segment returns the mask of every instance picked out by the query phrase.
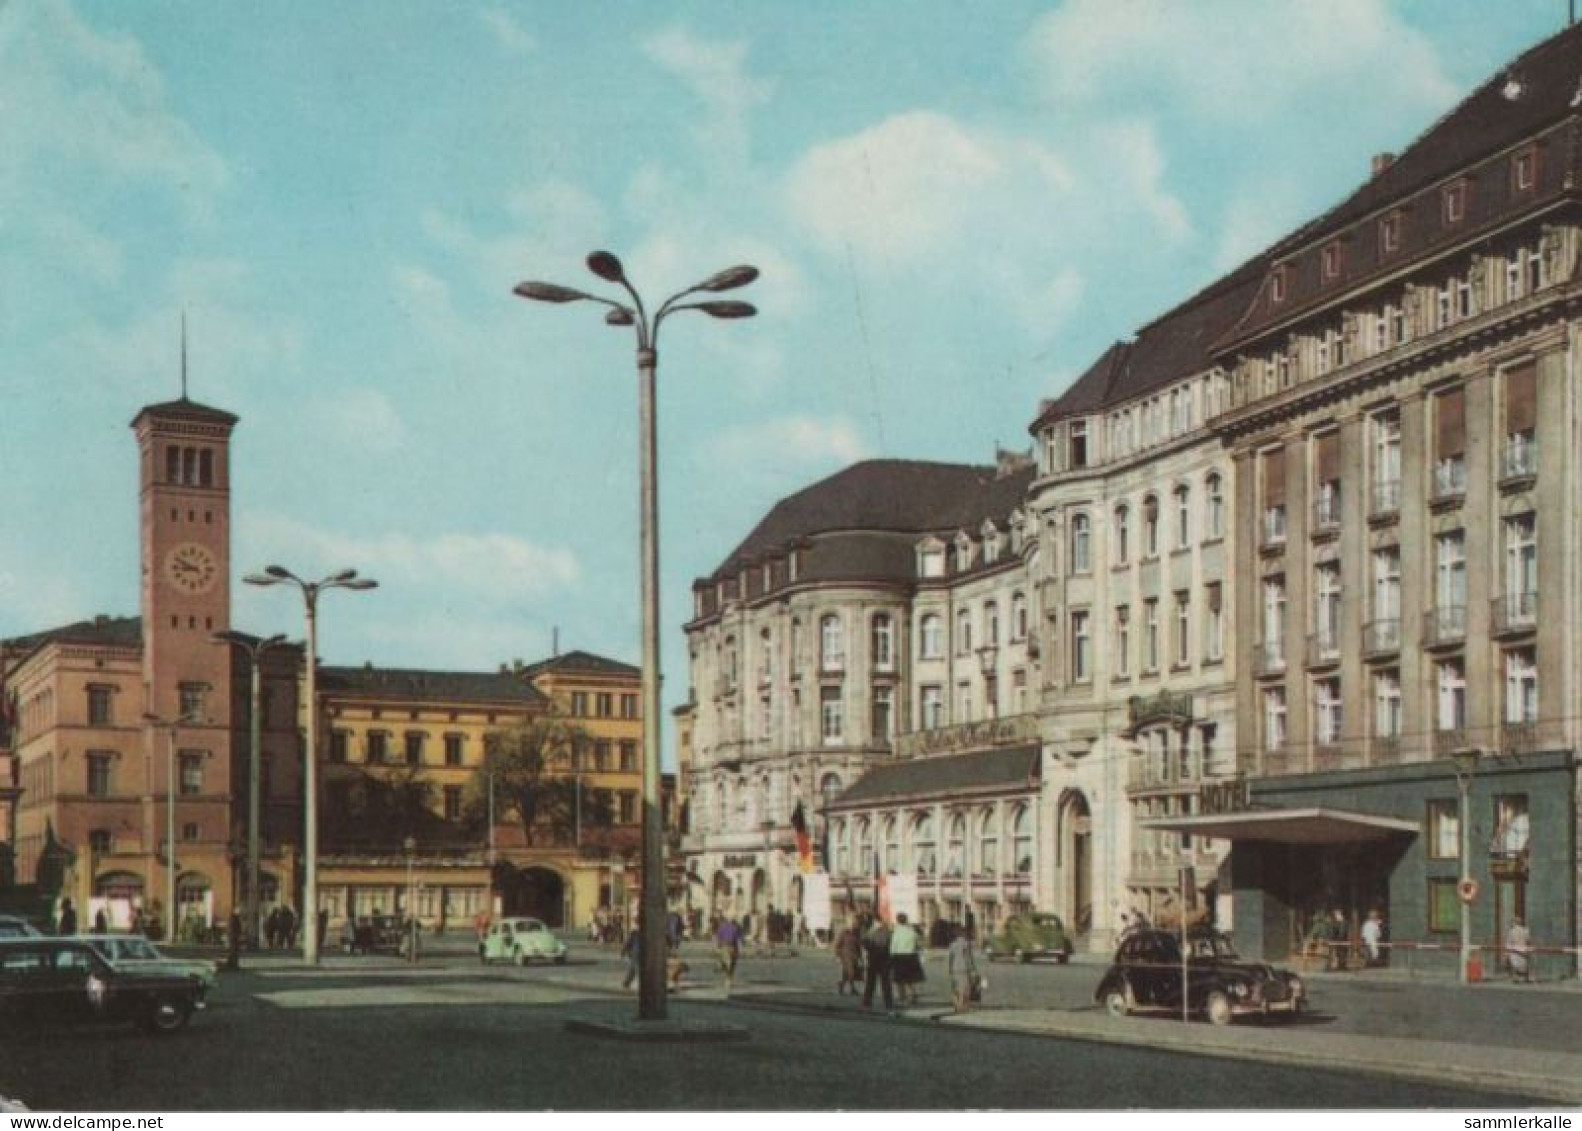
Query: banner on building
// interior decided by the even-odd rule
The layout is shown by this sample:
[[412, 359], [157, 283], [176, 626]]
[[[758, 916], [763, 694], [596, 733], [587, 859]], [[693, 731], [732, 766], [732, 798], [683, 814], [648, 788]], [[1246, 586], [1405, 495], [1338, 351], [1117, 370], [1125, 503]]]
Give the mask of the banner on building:
[[888, 875], [889, 904], [892, 916], [906, 915], [911, 923], [916, 924], [919, 920], [919, 902], [917, 877], [915, 873]]
[[830, 929], [832, 916], [830, 894], [830, 879], [827, 872], [812, 872], [803, 876], [802, 895], [802, 912], [806, 928], [810, 931], [826, 931]]

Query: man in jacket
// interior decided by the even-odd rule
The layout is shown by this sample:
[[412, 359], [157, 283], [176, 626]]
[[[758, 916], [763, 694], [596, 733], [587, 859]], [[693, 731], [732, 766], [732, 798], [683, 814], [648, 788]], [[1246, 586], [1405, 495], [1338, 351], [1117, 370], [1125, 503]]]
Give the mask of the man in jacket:
[[875, 986], [880, 986], [886, 1012], [894, 1016], [894, 994], [890, 963], [890, 949], [891, 933], [889, 927], [880, 919], [875, 918], [863, 936], [863, 943], [866, 961], [866, 977], [862, 1005], [862, 1009], [871, 1009]]

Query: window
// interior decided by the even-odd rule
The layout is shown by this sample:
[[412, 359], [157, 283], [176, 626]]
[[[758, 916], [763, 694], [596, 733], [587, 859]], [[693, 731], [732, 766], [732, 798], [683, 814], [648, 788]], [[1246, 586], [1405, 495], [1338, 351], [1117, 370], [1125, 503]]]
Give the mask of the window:
[[1374, 554], [1374, 577], [1372, 615], [1373, 628], [1368, 643], [1371, 647], [1392, 647], [1398, 643], [1401, 601], [1400, 552], [1397, 546], [1379, 548]]
[[368, 763], [381, 763], [386, 761], [388, 736], [386, 732], [380, 731], [372, 731], [367, 734]]
[[1466, 437], [1464, 401], [1464, 391], [1458, 387], [1436, 395], [1433, 400], [1435, 421], [1435, 469], [1434, 496], [1441, 497], [1462, 494], [1465, 489], [1465, 471], [1464, 458]]
[[611, 693], [602, 693], [596, 693], [595, 702], [596, 715], [600, 718], [608, 718], [613, 716], [613, 697]]
[[1442, 189], [1442, 221], [1447, 226], [1459, 224], [1465, 218], [1467, 199], [1467, 187], [1463, 180]]
[[924, 548], [919, 555], [919, 574], [925, 578], [936, 578], [944, 576], [944, 552], [942, 548]]
[[947, 832], [945, 866], [945, 876], [959, 878], [964, 874], [966, 851], [966, 821], [963, 815], [957, 814], [949, 818]]
[[881, 826], [881, 840], [883, 848], [883, 868], [886, 873], [895, 873], [899, 871], [901, 858], [900, 824], [893, 815], [883, 819]]
[[1222, 478], [1218, 475], [1210, 475], [1205, 482], [1205, 529], [1204, 536], [1206, 540], [1214, 540], [1222, 538], [1224, 534], [1224, 503]]
[[845, 657], [844, 640], [840, 619], [837, 615], [830, 614], [823, 617], [820, 623], [821, 665], [823, 670], [834, 672], [843, 670]]
[[1428, 883], [1428, 930], [1438, 933], [1453, 933], [1459, 931], [1463, 908], [1457, 896], [1457, 881], [1453, 878], [1429, 878]]
[[342, 730], [333, 730], [330, 736], [329, 762], [340, 764], [347, 762], [347, 755], [349, 739], [349, 732]]
[[593, 767], [596, 772], [609, 772], [612, 766], [612, 743], [606, 739], [597, 739], [593, 743], [594, 750]]
[[837, 745], [843, 740], [843, 706], [840, 687], [821, 687], [820, 694], [821, 735], [825, 745]]
[[1160, 658], [1159, 637], [1160, 632], [1158, 599], [1149, 599], [1144, 602], [1143, 633], [1143, 655], [1142, 670], [1144, 674], [1157, 673]]
[[1394, 411], [1376, 414], [1369, 419], [1372, 439], [1372, 451], [1373, 513], [1389, 513], [1399, 510], [1399, 492], [1401, 473], [1401, 428], [1399, 414]]
[[958, 655], [969, 655], [972, 650], [972, 622], [970, 610], [964, 608], [957, 611], [956, 619], [956, 651]]
[[1070, 534], [1071, 548], [1071, 571], [1078, 574], [1091, 572], [1091, 534], [1089, 517], [1084, 513], [1078, 513], [1072, 517]]
[[1531, 724], [1538, 720], [1538, 674], [1535, 649], [1531, 648], [1512, 649], [1505, 653], [1505, 722], [1512, 725]]
[[87, 794], [93, 797], [107, 797], [113, 793], [112, 767], [114, 755], [106, 752], [90, 752], [87, 756]]
[[190, 843], [197, 842], [200, 838], [201, 833], [199, 824], [195, 822], [183, 823], [181, 839], [185, 842]]
[[91, 829], [88, 835], [88, 843], [90, 854], [94, 856], [102, 856], [110, 854], [113, 850], [113, 835], [110, 829]]
[[588, 706], [588, 693], [580, 691], [573, 691], [570, 697], [570, 714], [575, 717], [588, 717], [589, 713]]
[[943, 645], [941, 629], [941, 618], [935, 614], [925, 614], [920, 621], [919, 638], [921, 659], [937, 659], [943, 655]]
[[1264, 734], [1265, 749], [1271, 751], [1278, 750], [1283, 747], [1286, 741], [1286, 728], [1287, 706], [1284, 688], [1270, 688], [1265, 690], [1263, 698]]
[[1025, 670], [1018, 668], [1012, 672], [1012, 702], [1011, 706], [1013, 714], [1023, 714], [1026, 710], [1026, 702], [1027, 674]]
[[457, 734], [447, 734], [444, 738], [444, 758], [446, 767], [460, 767], [463, 763], [463, 744], [464, 736]]
[[1323, 658], [1331, 658], [1339, 652], [1342, 609], [1341, 577], [1339, 563], [1329, 562], [1315, 566], [1315, 616], [1314, 625], [1316, 646]]
[[1401, 238], [1401, 215], [1397, 212], [1393, 212], [1379, 220], [1379, 245], [1382, 254], [1391, 254], [1399, 250]]
[[1113, 520], [1114, 564], [1123, 565], [1129, 561], [1129, 509], [1123, 505], [1117, 507], [1114, 512]]
[[1190, 491], [1185, 485], [1175, 488], [1174, 495], [1176, 518], [1175, 525], [1176, 531], [1176, 549], [1187, 549], [1191, 542], [1191, 524]]
[[1514, 192], [1525, 192], [1530, 190], [1536, 185], [1537, 175], [1538, 156], [1536, 148], [1527, 148], [1515, 154], [1511, 159], [1511, 184]]
[[1012, 862], [1012, 871], [1019, 875], [1031, 874], [1033, 859], [1032, 815], [1030, 806], [1020, 804], [1013, 813], [1011, 828]]
[[102, 685], [90, 685], [87, 689], [87, 712], [89, 725], [94, 726], [112, 725], [113, 721], [113, 687]]
[[622, 693], [621, 698], [621, 718], [626, 719], [635, 719], [639, 717], [638, 702], [638, 695], [634, 693]]
[[1159, 518], [1157, 497], [1149, 496], [1144, 502], [1143, 553], [1145, 558], [1157, 557], [1159, 551]]
[[1012, 595], [1011, 612], [1011, 638], [1013, 642], [1026, 640], [1028, 631], [1028, 617], [1027, 602], [1024, 594], [1016, 593]]
[[1466, 563], [1463, 531], [1457, 530], [1440, 534], [1435, 541], [1435, 613], [1438, 618], [1438, 634], [1444, 636], [1456, 635], [1463, 631], [1466, 602]]
[[1457, 799], [1452, 798], [1428, 799], [1426, 808], [1427, 844], [1427, 853], [1430, 859], [1460, 859], [1460, 823]]
[[1437, 694], [1436, 729], [1443, 731], [1456, 731], [1466, 728], [1466, 684], [1464, 664], [1460, 657], [1441, 661], [1436, 667]]
[[962, 723], [970, 722], [972, 718], [973, 697], [971, 682], [963, 681], [957, 685], [957, 710], [954, 722]]
[[1285, 455], [1283, 448], [1274, 448], [1260, 454], [1260, 478], [1263, 520], [1262, 540], [1265, 545], [1284, 544], [1286, 537]]
[[1399, 673], [1396, 669], [1386, 669], [1374, 674], [1374, 738], [1396, 740], [1401, 736], [1402, 706]]
[[1088, 611], [1072, 611], [1071, 616], [1072, 655], [1072, 682], [1088, 682], [1092, 675], [1092, 667], [1089, 616]]
[[1534, 624], [1536, 608], [1536, 594], [1538, 589], [1535, 516], [1530, 513], [1506, 519], [1504, 523], [1505, 561], [1502, 607], [1497, 610], [1497, 629]]
[[1119, 606], [1115, 608], [1114, 631], [1114, 656], [1112, 662], [1116, 676], [1124, 677], [1129, 675], [1130, 645], [1130, 608], [1126, 606]]
[[1270, 297], [1272, 303], [1277, 304], [1284, 302], [1288, 292], [1287, 279], [1287, 268], [1283, 265], [1275, 268], [1271, 275], [1270, 286]]
[[1315, 529], [1320, 531], [1338, 528], [1341, 519], [1340, 436], [1338, 429], [1313, 436], [1315, 507]]
[[871, 645], [873, 666], [880, 670], [890, 670], [894, 664], [894, 623], [891, 615], [882, 613], [874, 616], [871, 623]]
[[1314, 741], [1320, 745], [1335, 745], [1341, 740], [1342, 706], [1340, 682], [1339, 678], [1326, 678], [1314, 681]]
[[179, 713], [183, 722], [198, 722], [206, 719], [206, 697], [209, 685], [200, 683], [181, 683], [179, 687]]
[[944, 701], [942, 688], [937, 685], [925, 685], [920, 690], [920, 728], [926, 730], [936, 729], [944, 725]]
[[637, 743], [632, 740], [620, 740], [618, 748], [619, 768], [622, 773], [633, 773], [638, 771], [638, 758]]
[[448, 821], [459, 821], [462, 815], [463, 786], [445, 786], [443, 792], [443, 806], [444, 818]]
[[985, 628], [985, 638], [984, 643], [986, 647], [993, 648], [998, 646], [1000, 634], [999, 627], [999, 620], [997, 603], [991, 601], [984, 604], [983, 617]]
[[888, 687], [873, 687], [871, 695], [871, 731], [873, 739], [877, 742], [888, 742], [892, 736], [892, 718], [893, 690]]
[[1504, 442], [1500, 472], [1503, 479], [1534, 475], [1537, 469], [1537, 446], [1536, 433], [1537, 399], [1536, 366], [1529, 363], [1506, 371], [1503, 381], [1504, 403]]
[[1174, 636], [1175, 650], [1174, 664], [1178, 668], [1184, 668], [1190, 665], [1190, 599], [1188, 593], [1180, 592], [1175, 595], [1175, 606], [1174, 610], [1175, 628]]
[[1070, 461], [1068, 466], [1072, 469], [1079, 469], [1087, 467], [1089, 461], [1087, 423], [1083, 421], [1072, 421], [1068, 427]]
[[999, 825], [998, 814], [991, 809], [980, 816], [978, 824], [978, 831], [975, 874], [994, 876], [999, 872]]
[[422, 762], [425, 736], [423, 732], [415, 731], [407, 731], [404, 736], [404, 747], [405, 763], [409, 766], [419, 766]]
[[917, 817], [913, 825], [912, 840], [912, 853], [916, 871], [922, 876], [931, 876], [937, 871], [937, 856], [934, 826], [932, 815], [922, 814]]
[[1527, 794], [1496, 796], [1495, 801], [1495, 831], [1491, 841], [1491, 855], [1502, 858], [1519, 857], [1528, 851], [1530, 844], [1530, 822]]
[[1205, 603], [1207, 610], [1205, 625], [1205, 649], [1206, 659], [1210, 662], [1218, 662], [1224, 658], [1225, 626], [1223, 604], [1223, 587], [1221, 582], [1207, 583], [1205, 590]]
[[1338, 279], [1341, 273], [1342, 261], [1342, 248], [1338, 240], [1325, 246], [1321, 251], [1322, 277], [1326, 283]]
[[617, 796], [618, 806], [617, 820], [619, 824], [630, 825], [637, 822], [637, 796], [635, 792], [627, 790], [619, 792]]
[[183, 751], [178, 755], [180, 780], [179, 791], [183, 796], [193, 796], [201, 793], [203, 786], [203, 768], [204, 756], [201, 752]]

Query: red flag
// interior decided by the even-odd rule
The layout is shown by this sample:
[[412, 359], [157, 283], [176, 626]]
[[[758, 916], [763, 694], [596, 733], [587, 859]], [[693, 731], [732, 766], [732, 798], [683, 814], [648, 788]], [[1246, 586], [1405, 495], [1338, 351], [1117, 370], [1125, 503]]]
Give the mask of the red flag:
[[888, 924], [892, 921], [892, 910], [886, 875], [881, 866], [881, 847], [875, 842], [873, 856], [873, 865], [875, 896], [875, 913], [880, 920]]
[[802, 804], [799, 800], [791, 817], [791, 824], [794, 831], [798, 858], [798, 870], [804, 874], [814, 872], [814, 865], [811, 841]]

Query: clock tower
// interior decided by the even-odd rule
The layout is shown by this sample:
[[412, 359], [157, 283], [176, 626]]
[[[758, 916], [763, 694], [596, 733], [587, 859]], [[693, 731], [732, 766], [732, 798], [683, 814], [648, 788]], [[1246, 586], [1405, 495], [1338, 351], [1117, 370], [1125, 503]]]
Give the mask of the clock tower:
[[132, 423], [140, 451], [141, 599], [145, 709], [166, 722], [197, 715], [202, 722], [182, 725], [182, 742], [197, 746], [199, 737], [216, 756], [225, 751], [231, 719], [231, 648], [211, 642], [212, 634], [230, 629], [230, 510], [229, 441], [237, 416], [183, 399], [143, 408]]

